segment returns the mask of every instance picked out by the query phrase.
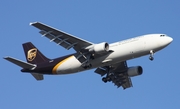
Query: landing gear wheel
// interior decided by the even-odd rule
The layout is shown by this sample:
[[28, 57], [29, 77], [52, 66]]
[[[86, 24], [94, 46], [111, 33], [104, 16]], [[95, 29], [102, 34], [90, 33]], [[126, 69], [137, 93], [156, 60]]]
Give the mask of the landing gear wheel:
[[149, 58], [152, 62], [154, 59], [154, 57], [150, 56]]
[[105, 83], [107, 83], [108, 80], [104, 77], [103, 76], [102, 81]]
[[112, 80], [110, 79], [112, 78], [108, 77], [105, 79], [109, 82]]
[[154, 51], [152, 50], [150, 50], [150, 57], [149, 58], [151, 61], [154, 60], [153, 54], [154, 56]]

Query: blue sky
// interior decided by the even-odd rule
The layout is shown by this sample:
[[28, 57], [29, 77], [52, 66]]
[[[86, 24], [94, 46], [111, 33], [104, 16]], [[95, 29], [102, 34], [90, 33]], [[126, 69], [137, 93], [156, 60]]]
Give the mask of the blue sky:
[[[0, 57], [1, 68], [0, 87], [0, 109], [32, 109], [42, 108], [47, 109], [51, 108], [80, 109], [118, 109], [116, 108], [131, 109], [133, 108], [138, 109], [171, 109], [175, 109], [179, 108], [180, 102], [180, 86], [179, 78], [180, 74], [179, 69], [179, 61], [180, 51], [179, 53], [180, 16], [179, 12], [180, 8], [180, 0], [143, 0], [129, 1], [125, 0], [101, 1], [93, 0], [89, 1], [81, 0], [39, 0], [37, 1], [33, 0], [29, 1], [17, 0], [15, 1], [5, 0], [0, 3], [0, 11], [1, 15], [0, 26], [1, 30], [0, 35], [1, 38], [0, 43], [1, 50]], [[174, 40], [169, 46], [155, 54], [155, 60], [151, 62], [148, 58], [150, 56], [146, 56], [136, 59], [127, 61], [129, 66], [141, 65], [144, 70], [143, 75], [132, 78], [133, 83], [133, 87], [125, 90], [121, 88], [117, 89], [112, 83], [103, 83], [100, 76], [94, 73], [94, 69], [71, 75], [45, 76], [45, 81], [37, 81], [29, 74], [19, 72], [21, 68], [8, 62], [3, 59], [4, 56], [11, 56], [25, 61], [24, 51], [21, 44], [30, 41], [44, 53], [48, 58], [54, 58], [75, 52], [71, 50], [68, 51], [54, 43], [50, 43], [48, 39], [41, 37], [37, 29], [28, 24], [35, 21], [38, 21], [47, 24], [71, 34], [95, 43], [106, 42], [110, 43], [137, 36], [152, 33], [164, 33], [172, 37]]]

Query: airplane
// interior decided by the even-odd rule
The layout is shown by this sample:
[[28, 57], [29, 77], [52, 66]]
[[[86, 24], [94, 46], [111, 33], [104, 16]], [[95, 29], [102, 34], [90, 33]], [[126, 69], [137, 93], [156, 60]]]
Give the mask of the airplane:
[[126, 61], [131, 59], [138, 58], [142, 56], [149, 55], [149, 58], [151, 61], [154, 60], [154, 53], [164, 48], [170, 44], [174, 39], [165, 34], [149, 34], [136, 37], [124, 40], [109, 44], [107, 42], [95, 43], [90, 42], [59, 30], [42, 23], [38, 22], [34, 22], [29, 24], [35, 27], [40, 30], [41, 35], [48, 38], [51, 42], [55, 42], [56, 44], [61, 46], [68, 50], [72, 48], [77, 52], [61, 57], [53, 59], [50, 59], [45, 56], [30, 42], [22, 44], [26, 58], [27, 62], [8, 56], [3, 58], [21, 67], [22, 68], [21, 72], [27, 72], [31, 74], [37, 80], [43, 80], [45, 75], [53, 75], [70, 74], [92, 69], [97, 68], [94, 72], [102, 76], [102, 81], [106, 83], [107, 82], [112, 82], [115, 86], [120, 87], [124, 89], [132, 87], [131, 77], [137, 76], [143, 74], [143, 68], [140, 66], [136, 66], [128, 67], [127, 63]]

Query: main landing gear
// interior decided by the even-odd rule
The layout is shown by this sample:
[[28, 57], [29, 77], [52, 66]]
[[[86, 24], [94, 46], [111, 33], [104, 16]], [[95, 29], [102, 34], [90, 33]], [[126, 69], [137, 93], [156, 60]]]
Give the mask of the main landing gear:
[[111, 71], [110, 73], [111, 67], [112, 66], [108, 66], [106, 70], [107, 73], [106, 77], [103, 77], [102, 80], [105, 84], [106, 83], [112, 81], [112, 79], [114, 75]]
[[154, 56], [154, 51], [152, 50], [150, 50], [150, 57], [149, 58], [152, 62], [154, 59], [153, 54]]
[[111, 80], [111, 78], [107, 76], [108, 77], [103, 77], [102, 80], [104, 83], [110, 82]]

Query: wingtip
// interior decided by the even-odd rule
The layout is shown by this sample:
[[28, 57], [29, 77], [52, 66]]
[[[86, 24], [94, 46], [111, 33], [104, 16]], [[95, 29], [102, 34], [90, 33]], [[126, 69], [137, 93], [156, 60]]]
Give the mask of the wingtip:
[[9, 56], [5, 56], [4, 58], [3, 56], [3, 59], [8, 60], [12, 57]]
[[5, 57], [2, 58], [5, 59], [9, 58], [9, 56], [5, 56]]
[[30, 25], [34, 25], [32, 24], [40, 23], [38, 22], [30, 22], [29, 26]]

